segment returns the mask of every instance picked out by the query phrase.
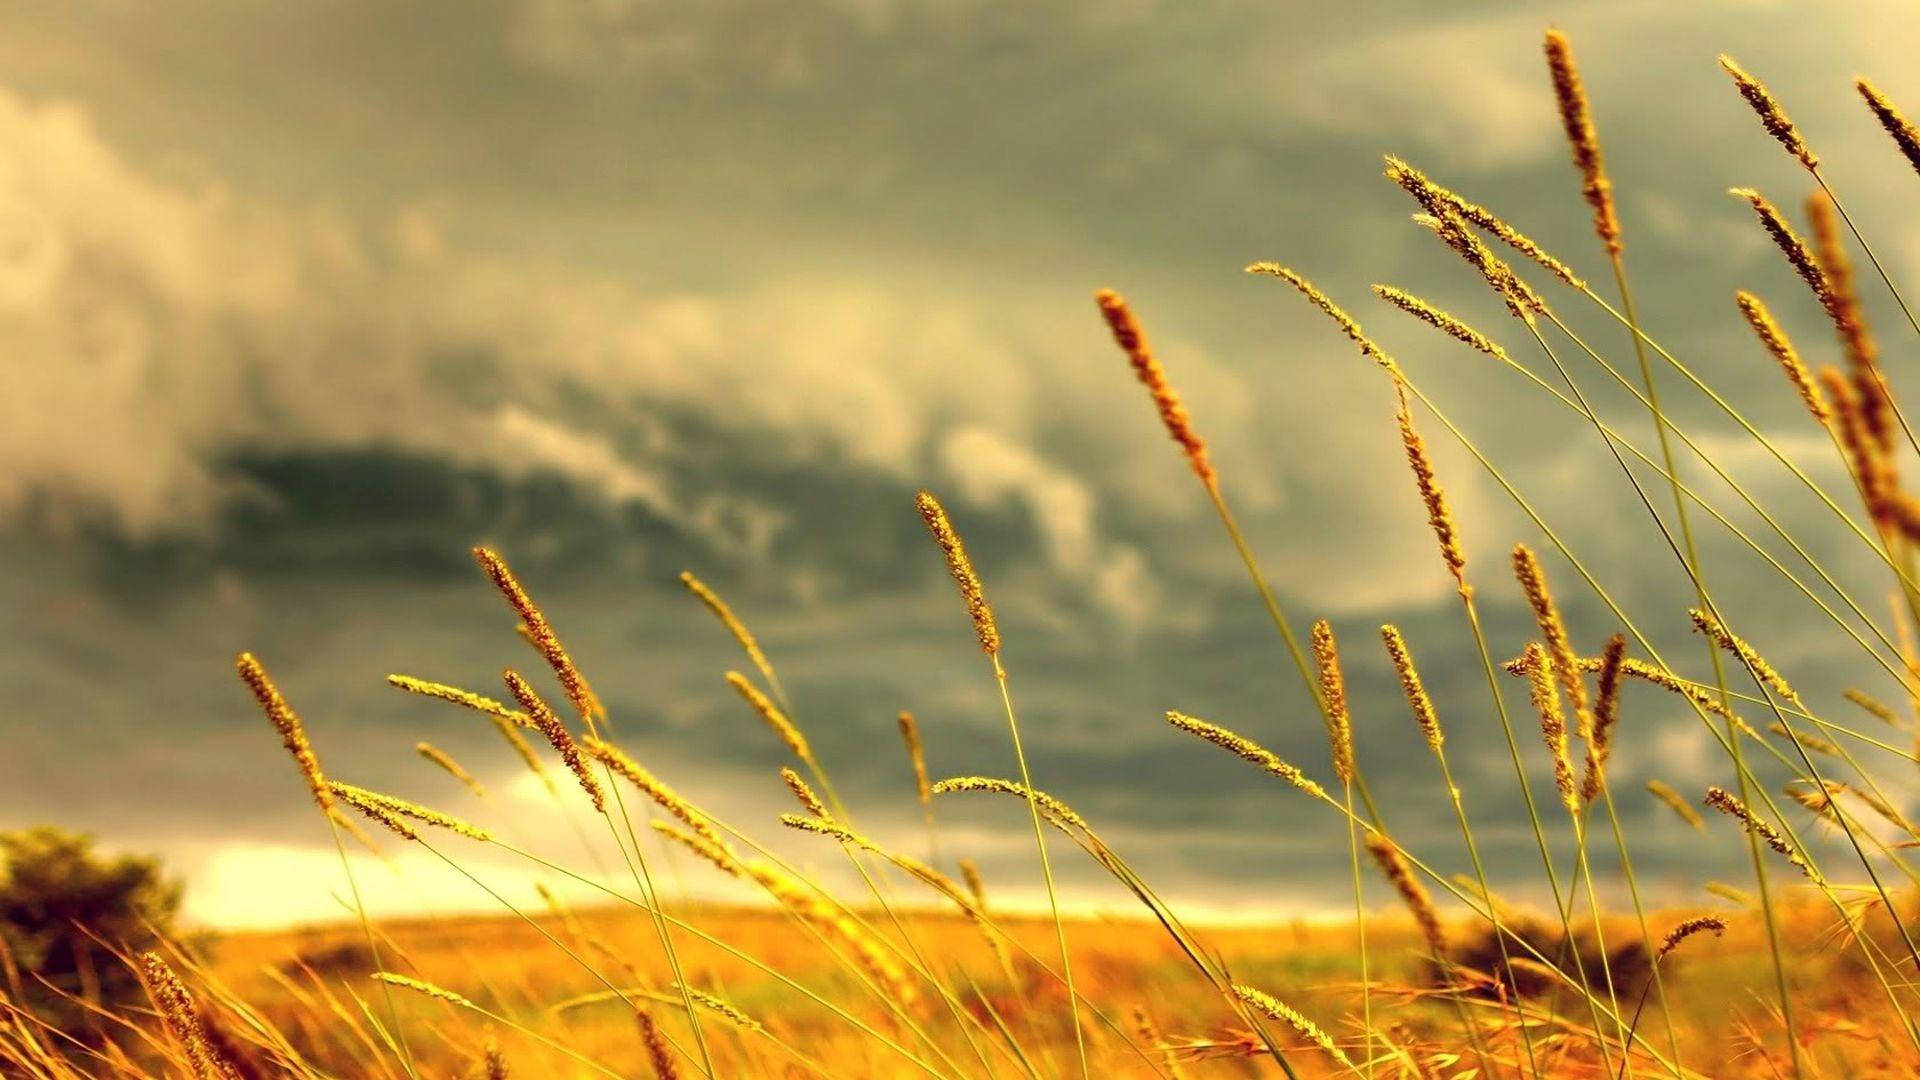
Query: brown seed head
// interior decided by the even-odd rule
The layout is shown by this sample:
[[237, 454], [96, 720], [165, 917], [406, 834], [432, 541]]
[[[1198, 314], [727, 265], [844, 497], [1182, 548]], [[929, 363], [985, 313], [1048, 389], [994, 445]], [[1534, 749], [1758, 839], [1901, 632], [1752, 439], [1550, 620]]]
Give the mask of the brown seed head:
[[1405, 384], [1395, 373], [1397, 401], [1396, 417], [1404, 449], [1419, 492], [1428, 512], [1429, 523], [1435, 534], [1443, 561], [1463, 593], [1469, 588], [1463, 572], [1466, 563], [1446, 496], [1438, 484], [1424, 440], [1412, 424], [1411, 405]]
[[1194, 471], [1210, 489], [1217, 485], [1217, 474], [1209, 459], [1205, 442], [1193, 428], [1191, 420], [1178, 395], [1167, 379], [1164, 369], [1149, 347], [1139, 324], [1128, 303], [1115, 290], [1103, 289], [1096, 294], [1097, 304], [1116, 342], [1125, 354], [1137, 377], [1149, 391], [1162, 422], [1172, 439], [1181, 446]]
[[1763, 84], [1743, 70], [1731, 57], [1723, 54], [1719, 58], [1720, 64], [1733, 79], [1742, 94], [1768, 131], [1772, 135], [1809, 170], [1817, 169], [1819, 159], [1806, 144], [1781, 106]]
[[1569, 813], [1577, 814], [1579, 810], [1578, 792], [1575, 787], [1566, 728], [1559, 695], [1551, 674], [1554, 666], [1539, 644], [1530, 642], [1527, 647], [1527, 673], [1531, 701], [1539, 717], [1543, 737], [1552, 759], [1556, 786]]
[[523, 588], [509, 567], [499, 555], [485, 547], [476, 547], [472, 550], [476, 560], [519, 617], [529, 640], [548, 662], [571, 703], [582, 718], [591, 723], [601, 712], [584, 679], [543, 614]]
[[930, 781], [925, 758], [924, 747], [915, 718], [910, 712], [903, 710], [898, 714], [898, 725], [914, 776], [918, 798], [924, 807], [930, 807], [931, 799]]
[[1824, 426], [1831, 421], [1831, 409], [1790, 340], [1758, 297], [1746, 290], [1736, 293], [1736, 302], [1746, 320], [1768, 352], [1776, 359], [1816, 420]]
[[1772, 240], [1795, 271], [1809, 287], [1824, 310], [1837, 322], [1839, 318], [1836, 298], [1830, 282], [1813, 253], [1771, 202], [1757, 191], [1749, 188], [1730, 189], [1730, 194], [1749, 203]]
[[1356, 775], [1351, 720], [1346, 691], [1344, 675], [1339, 658], [1337, 643], [1329, 623], [1323, 619], [1315, 622], [1311, 630], [1311, 648], [1314, 656], [1330, 743], [1332, 766], [1337, 777], [1344, 784], [1350, 784]]
[[1868, 106], [1915, 170], [1920, 173], [1920, 132], [1900, 112], [1888, 98], [1884, 95], [1866, 78], [1860, 77], [1855, 80], [1856, 88]]
[[253, 654], [244, 652], [237, 655], [236, 666], [239, 676], [247, 685], [270, 722], [280, 734], [284, 746], [295, 762], [316, 802], [323, 812], [331, 810], [332, 801], [320, 763], [307, 737], [301, 719], [280, 693], [265, 668]]
[[1723, 934], [1727, 925], [1723, 918], [1712, 916], [1700, 916], [1686, 919], [1674, 927], [1665, 937], [1656, 954], [1656, 960], [1663, 959], [1688, 938], [1703, 932], [1711, 932], [1717, 937]]
[[1867, 424], [1862, 403], [1853, 383], [1835, 367], [1825, 364], [1817, 374], [1819, 383], [1832, 403], [1836, 429], [1851, 470], [1860, 487], [1865, 508], [1883, 530], [1898, 527], [1901, 496], [1894, 460], [1882, 450]]
[[1525, 544], [1517, 544], [1513, 550], [1512, 559], [1516, 577], [1525, 594], [1546, 647], [1547, 658], [1552, 662], [1552, 671], [1574, 712], [1577, 732], [1583, 739], [1590, 738], [1592, 722], [1585, 685], [1578, 673], [1575, 654], [1562, 616], [1554, 600], [1538, 558]]
[[1756, 677], [1787, 699], [1797, 704], [1799, 700], [1798, 695], [1779, 673], [1745, 641], [1726, 628], [1717, 618], [1697, 609], [1690, 609], [1688, 613], [1696, 631], [1708, 637], [1724, 650], [1733, 654], [1747, 665]]
[[1400, 159], [1388, 156], [1386, 175], [1410, 194], [1427, 212], [1427, 219], [1422, 221], [1458, 254], [1467, 260], [1503, 299], [1514, 316], [1532, 324], [1534, 312], [1544, 313], [1547, 307], [1539, 294], [1518, 277], [1508, 265], [1492, 253], [1469, 226], [1472, 210], [1491, 215], [1437, 184], [1418, 170]]
[[966, 605], [981, 647], [988, 656], [997, 656], [1001, 646], [1001, 639], [992, 610], [985, 596], [983, 587], [960, 537], [941, 503], [932, 493], [923, 489], [917, 494], [916, 505], [931, 535], [944, 554], [948, 568]]
[[239, 1080], [240, 1074], [225, 1058], [209, 1037], [201, 1016], [186, 987], [168, 963], [157, 952], [140, 952], [138, 973], [170, 1033], [179, 1045], [196, 1080]]
[[1415, 720], [1431, 749], [1438, 754], [1442, 750], [1444, 738], [1433, 703], [1414, 664], [1403, 637], [1397, 627], [1387, 623], [1380, 628], [1385, 647], [1394, 665]]
[[551, 708], [517, 672], [510, 669], [504, 671], [503, 678], [510, 692], [526, 712], [535, 728], [539, 730], [560, 755], [563, 762], [589, 797], [596, 811], [605, 814], [605, 798], [603, 790], [588, 768], [578, 746], [565, 726]]
[[1737, 819], [1755, 836], [1817, 883], [1820, 879], [1814, 870], [1791, 843], [1768, 823], [1754, 815], [1740, 800], [1719, 787], [1708, 787], [1704, 800], [1705, 804]]
[[1616, 633], [1609, 640], [1603, 653], [1596, 683], [1592, 736], [1588, 741], [1584, 776], [1581, 789], [1582, 798], [1590, 803], [1600, 793], [1618, 714], [1622, 671], [1627, 643], [1624, 634]]
[[680, 1073], [671, 1048], [650, 1010], [642, 1008], [635, 1011], [636, 1021], [656, 1080], [679, 1080]]
[[1378, 833], [1369, 833], [1365, 840], [1366, 846], [1386, 879], [1401, 896], [1426, 940], [1434, 957], [1444, 957], [1447, 952], [1446, 937], [1429, 892], [1415, 874], [1401, 849], [1394, 843]]
[[1896, 441], [1891, 395], [1880, 367], [1878, 350], [1859, 298], [1853, 270], [1834, 203], [1822, 190], [1808, 198], [1807, 211], [1814, 235], [1816, 255], [1834, 296], [1829, 315], [1848, 357], [1866, 425], [1883, 452], [1892, 453]]
[[1621, 232], [1615, 209], [1611, 184], [1606, 175], [1588, 98], [1566, 36], [1557, 29], [1549, 29], [1545, 37], [1545, 51], [1563, 126], [1575, 164], [1581, 175], [1583, 196], [1593, 210], [1595, 232], [1612, 254], [1621, 252]]

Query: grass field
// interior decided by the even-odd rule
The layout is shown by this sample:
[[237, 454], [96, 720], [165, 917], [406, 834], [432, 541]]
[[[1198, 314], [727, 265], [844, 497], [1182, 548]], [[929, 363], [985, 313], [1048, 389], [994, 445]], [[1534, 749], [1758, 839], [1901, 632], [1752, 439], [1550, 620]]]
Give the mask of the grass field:
[[[792, 811], [775, 821], [729, 824], [646, 768], [646, 733], [614, 729], [555, 626], [500, 553], [476, 547], [477, 566], [536, 655], [504, 673], [505, 699], [396, 674], [395, 689], [484, 717], [627, 864], [625, 875], [592, 880], [462, 818], [335, 777], [264, 660], [243, 652], [236, 666], [340, 845], [345, 899], [361, 901], [346, 850], [369, 831], [460, 865], [439, 846], [449, 831], [533, 864], [557, 886], [596, 890], [604, 903], [417, 922], [368, 918], [308, 931], [157, 943], [139, 956], [103, 957], [138, 969], [146, 993], [132, 1004], [107, 1002], [92, 975], [53, 1002], [71, 1018], [54, 1025], [30, 1004], [45, 993], [13, 968], [0, 1010], [0, 1070], [23, 1077], [639, 1076], [1038, 1077], [1257, 1075], [1676, 1077], [1913, 1075], [1920, 1067], [1911, 792], [1920, 697], [1920, 501], [1901, 485], [1920, 445], [1902, 412], [1861, 294], [1898, 291], [1780, 103], [1752, 76], [1723, 58], [1735, 91], [1807, 176], [1810, 243], [1764, 194], [1735, 191], [1806, 288], [1845, 363], [1811, 368], [1757, 295], [1740, 292], [1735, 305], [1756, 336], [1754, 369], [1807, 407], [1801, 419], [1845, 467], [1844, 487], [1822, 485], [1636, 320], [1622, 258], [1621, 228], [1568, 42], [1550, 32], [1546, 66], [1577, 171], [1611, 286], [1594, 286], [1493, 214], [1394, 157], [1385, 174], [1510, 316], [1511, 348], [1409, 293], [1380, 285], [1378, 297], [1548, 392], [1570, 413], [1567, 437], [1599, 439], [1637, 497], [1625, 505], [1693, 587], [1664, 600], [1658, 619], [1697, 631], [1687, 657], [1665, 657], [1559, 532], [1344, 309], [1295, 269], [1267, 262], [1247, 268], [1301, 295], [1379, 369], [1386, 393], [1353, 413], [1398, 428], [1410, 471], [1388, 480], [1426, 510], [1438, 559], [1457, 584], [1460, 635], [1474, 644], [1474, 702], [1437, 709], [1413, 655], [1393, 624], [1377, 627], [1409, 710], [1403, 752], [1433, 758], [1427, 813], [1459, 834], [1445, 851], [1411, 850], [1385, 827], [1355, 748], [1344, 655], [1373, 646], [1374, 632], [1293, 618], [1232, 514], [1232, 464], [1215, 459], [1126, 299], [1101, 290], [1097, 309], [1220, 522], [1276, 632], [1274, 656], [1300, 677], [1299, 713], [1327, 732], [1325, 761], [1288, 761], [1222, 724], [1171, 710], [1165, 723], [1271, 777], [1292, 827], [1339, 830], [1353, 887], [1312, 924], [1213, 927], [1191, 923], [1085, 819], [1028, 773], [1014, 649], [1003, 642], [991, 601], [994, 568], [974, 565], [957, 523], [933, 492], [919, 492], [931, 575], [944, 562], [1006, 726], [1009, 776], [929, 776], [912, 718], [899, 721], [924, 814], [949, 795], [1012, 800], [1030, 834], [1046, 905], [1006, 913], [964, 860], [937, 866], [875, 840], [838, 795], [770, 658], [727, 602], [692, 573], [681, 581], [742, 650], [731, 688], [788, 752]], [[1627, 685], [1657, 687], [1712, 735], [1717, 783], [1695, 792], [1651, 787], [1706, 844], [1738, 837], [1752, 872], [1708, 906], [1662, 911], [1640, 886], [1616, 797], [1656, 780], [1610, 764]], [[1761, 555], [1772, 587], [1811, 599], [1851, 672], [1899, 689], [1892, 705], [1857, 690], [1815, 701], [1731, 623], [1694, 533], [1710, 530]], [[1514, 814], [1541, 855], [1532, 908], [1507, 902], [1489, 875], [1448, 759], [1447, 722], [1496, 724], [1512, 761]], [[1501, 565], [1468, 565], [1446, 494], [1421, 429], [1453, 438], [1538, 527]], [[660, 877], [663, 850], [762, 895], [762, 909], [685, 906]], [[1089, 858], [1131, 897], [1126, 912], [1107, 922], [1071, 916], [1054, 868]], [[1731, 440], [1810, 496], [1816, 526], [1772, 510], [1720, 464]], [[778, 858], [766, 836], [791, 830], [843, 854], [866, 888], [838, 891]], [[1535, 639], [1517, 658], [1492, 653], [1479, 607], [1495, 588], [1524, 603]], [[1910, 165], [1920, 170], [1920, 134], [1865, 80], [1857, 90]], [[1658, 387], [1716, 409], [1712, 439], [1659, 406]], [[1638, 408], [1603, 415], [1572, 371], [1608, 376]], [[1592, 348], [1557, 313], [1561, 303], [1608, 321], [1610, 355]], [[1399, 901], [1388, 911], [1368, 902], [1362, 882], [1378, 875]], [[1599, 615], [1571, 624], [1557, 598], [1578, 592]], [[1803, 539], [1813, 526], [1839, 534], [1845, 562]], [[460, 764], [424, 744], [420, 752], [463, 780]]]

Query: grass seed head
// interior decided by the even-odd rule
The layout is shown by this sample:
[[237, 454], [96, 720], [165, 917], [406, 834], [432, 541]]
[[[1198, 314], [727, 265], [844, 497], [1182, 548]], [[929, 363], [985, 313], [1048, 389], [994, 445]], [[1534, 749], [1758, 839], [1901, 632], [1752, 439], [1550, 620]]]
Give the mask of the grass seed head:
[[1582, 195], [1592, 209], [1595, 231], [1612, 255], [1622, 251], [1621, 234], [1610, 181], [1607, 177], [1587, 94], [1566, 36], [1556, 28], [1546, 31], [1544, 47], [1562, 123], [1575, 165], [1582, 177]]
[[334, 804], [320, 762], [307, 737], [301, 719], [284, 698], [260, 661], [252, 653], [242, 652], [236, 658], [236, 668], [241, 679], [249, 688], [268, 719], [280, 735], [284, 746], [295, 762], [315, 801], [323, 812], [329, 811]]
[[535, 728], [544, 735], [589, 797], [597, 813], [605, 813], [605, 796], [602, 788], [588, 768], [578, 745], [562, 721], [526, 680], [510, 668], [502, 676], [510, 692], [526, 712]]
[[1103, 289], [1096, 294], [1096, 301], [1116, 343], [1127, 357], [1138, 379], [1149, 391], [1161, 420], [1169, 435], [1182, 449], [1195, 473], [1210, 489], [1217, 486], [1217, 473], [1210, 461], [1205, 442], [1196, 432], [1178, 394], [1168, 380], [1164, 369], [1148, 345], [1141, 327], [1126, 300], [1112, 289]]
[[1809, 170], [1817, 169], [1819, 158], [1807, 145], [1782, 107], [1762, 82], [1745, 72], [1729, 55], [1721, 54], [1719, 63], [1733, 79], [1739, 91], [1759, 118], [1769, 133], [1777, 140]]
[[962, 541], [940, 501], [930, 492], [923, 489], [916, 496], [916, 505], [931, 535], [942, 551], [949, 570], [966, 605], [982, 650], [990, 657], [998, 656], [1001, 646], [1001, 639], [993, 612], [986, 598], [983, 587]]

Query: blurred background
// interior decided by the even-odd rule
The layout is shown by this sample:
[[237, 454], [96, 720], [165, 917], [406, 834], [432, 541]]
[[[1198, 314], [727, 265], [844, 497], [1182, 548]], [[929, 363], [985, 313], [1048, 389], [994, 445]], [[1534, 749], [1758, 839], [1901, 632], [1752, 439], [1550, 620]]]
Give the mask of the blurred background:
[[[1160, 721], [1168, 707], [1227, 723], [1325, 776], [1322, 729], [1209, 506], [1099, 322], [1091, 292], [1112, 285], [1130, 297], [1205, 436], [1258, 551], [1297, 622], [1332, 618], [1348, 652], [1362, 760], [1402, 842], [1450, 861], [1455, 829], [1376, 639], [1383, 620], [1401, 625], [1430, 681], [1495, 878], [1539, 877], [1475, 656], [1401, 459], [1385, 380], [1284, 285], [1241, 273], [1256, 258], [1294, 265], [1348, 306], [1536, 501], [1676, 666], [1705, 668], [1683, 578], [1591, 428], [1515, 376], [1370, 301], [1368, 283], [1392, 282], [1454, 310], [1534, 363], [1518, 328], [1380, 176], [1380, 154], [1396, 152], [1535, 235], [1597, 283], [1609, 280], [1561, 137], [1539, 45], [1548, 24], [1570, 33], [1587, 79], [1625, 222], [1628, 260], [1648, 326], [1828, 484], [1846, 477], [1732, 307], [1734, 288], [1759, 290], [1816, 360], [1835, 355], [1830, 329], [1727, 187], [1753, 184], [1796, 211], [1808, 180], [1760, 129], [1713, 60], [1729, 51], [1782, 97], [1897, 278], [1920, 280], [1919, 184], [1851, 92], [1856, 72], [1917, 111], [1920, 28], [1895, 5], [1758, 3], [1344, 4], [646, 0], [160, 5], [98, 1], [0, 11], [0, 828], [52, 822], [163, 858], [187, 880], [187, 913], [205, 924], [264, 925], [339, 916], [340, 871], [325, 827], [230, 665], [241, 648], [268, 662], [335, 775], [492, 821], [569, 859], [578, 842], [484, 720], [385, 687], [397, 671], [500, 694], [499, 669], [537, 665], [467, 551], [497, 545], [551, 615], [638, 757], [694, 799], [774, 835], [784, 750], [721, 680], [744, 660], [675, 578], [690, 568], [731, 601], [768, 648], [821, 759], [867, 826], [918, 852], [921, 820], [893, 717], [918, 713], [935, 775], [1013, 772], [995, 687], [911, 500], [922, 484], [946, 498], [998, 606], [1037, 784], [1076, 805], [1177, 905], [1245, 919], [1342, 909], [1346, 839], [1325, 812]], [[1709, 738], [1673, 700], [1630, 695], [1615, 767], [1648, 887], [1676, 898], [1746, 859], [1731, 831], [1709, 850], [1638, 788], [1656, 776], [1689, 793], [1727, 778]], [[1754, 641], [1824, 704], [1849, 684], [1895, 693], [1757, 559], [1705, 528], [1719, 593]], [[1503, 656], [1528, 636], [1505, 551], [1539, 534], [1435, 421], [1425, 420]], [[1866, 553], [1719, 414], [1673, 385], [1671, 407], [1832, 564], [1874, 581]], [[1007, 901], [1041, 895], [1019, 808], [943, 802], [944, 854], [975, 853]], [[399, 875], [369, 870], [368, 906], [386, 912], [489, 907], [487, 897], [422, 857], [398, 852]], [[1618, 628], [1561, 559], [1547, 560], [1585, 652]], [[486, 809], [411, 750], [422, 737], [448, 750], [493, 790]], [[1876, 281], [1862, 281], [1898, 384], [1912, 343]], [[1552, 293], [1598, 347], [1630, 365], [1625, 334], [1572, 293]], [[1097, 868], [1062, 859], [1076, 904], [1120, 908]], [[1647, 420], [1583, 364], [1587, 389], [1651, 450]], [[476, 851], [470, 864], [504, 888], [525, 890], [520, 869]], [[804, 837], [781, 843], [823, 864], [833, 852]]]

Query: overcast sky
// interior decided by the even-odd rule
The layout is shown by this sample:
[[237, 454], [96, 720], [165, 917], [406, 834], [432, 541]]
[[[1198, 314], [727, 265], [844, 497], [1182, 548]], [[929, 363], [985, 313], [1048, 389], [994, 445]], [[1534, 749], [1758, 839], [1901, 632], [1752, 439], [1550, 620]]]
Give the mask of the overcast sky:
[[[1786, 100], [1896, 277], [1920, 281], [1919, 185], [1850, 91], [1857, 72], [1920, 112], [1916, 23], [1893, 6], [1748, 3], [1377, 4], [546, 0], [266, 5], [202, 0], [10, 6], [0, 17], [0, 507], [0, 826], [55, 822], [170, 859], [201, 919], [261, 923], [331, 914], [338, 877], [326, 831], [230, 667], [242, 647], [269, 663], [335, 774], [499, 822], [566, 858], [579, 843], [484, 721], [385, 688], [394, 671], [500, 692], [500, 668], [535, 663], [466, 551], [496, 544], [547, 608], [637, 755], [691, 796], [824, 866], [826, 842], [778, 836], [780, 746], [722, 683], [738, 653], [674, 579], [691, 568], [734, 602], [773, 655], [820, 756], [865, 826], [912, 852], [924, 843], [893, 715], [919, 713], [936, 775], [1013, 772], [995, 687], [911, 502], [922, 484], [945, 496], [998, 605], [1037, 784], [1076, 804], [1167, 894], [1240, 915], [1338, 908], [1346, 857], [1337, 819], [1159, 720], [1172, 707], [1235, 726], [1325, 777], [1321, 728], [1210, 509], [1103, 330], [1091, 294], [1112, 285], [1131, 297], [1206, 438], [1260, 557], [1299, 624], [1330, 617], [1349, 653], [1362, 760], [1394, 831], [1446, 869], [1465, 869], [1436, 776], [1377, 645], [1382, 620], [1402, 625], [1437, 696], [1471, 814], [1502, 884], [1530, 896], [1539, 870], [1472, 646], [1400, 457], [1385, 380], [1282, 284], [1241, 273], [1256, 258], [1297, 266], [1353, 310], [1524, 491], [1667, 656], [1701, 676], [1685, 581], [1592, 428], [1536, 388], [1369, 300], [1369, 282], [1397, 283], [1471, 318], [1542, 372], [1529, 341], [1380, 176], [1380, 154], [1397, 152], [1536, 235], [1596, 282], [1610, 281], [1561, 139], [1538, 45], [1548, 24], [1574, 38], [1620, 197], [1630, 269], [1652, 331], [1835, 491], [1846, 478], [1732, 307], [1736, 287], [1761, 291], [1816, 361], [1835, 358], [1817, 309], [1726, 188], [1751, 183], [1796, 211], [1808, 179], [1762, 132], [1713, 61], [1730, 51]], [[1707, 849], [1638, 788], [1656, 776], [1692, 794], [1730, 777], [1692, 713], [1646, 689], [1629, 697], [1615, 775], [1642, 871], [1663, 897], [1695, 897], [1708, 876], [1739, 880], [1743, 848], [1723, 821]], [[1701, 529], [1719, 599], [1746, 632], [1837, 718], [1842, 686], [1891, 687], [1827, 618], [1710, 520]], [[1815, 499], [1668, 371], [1673, 412], [1885, 623], [1885, 577]], [[1527, 640], [1506, 549], [1548, 543], [1436, 421], [1424, 417], [1501, 656]], [[1017, 806], [943, 803], [944, 854], [978, 853], [1003, 896], [1032, 897], [1037, 884]], [[414, 856], [370, 887], [382, 909], [479, 907], [485, 899]], [[1547, 558], [1583, 650], [1594, 653], [1619, 623], [1558, 556]], [[428, 738], [496, 789], [478, 806], [411, 751]], [[1624, 333], [1563, 290], [1552, 297], [1609, 357], [1631, 364]], [[1585, 361], [1582, 385], [1649, 451], [1646, 418]], [[1914, 343], [1876, 282], [1866, 282], [1897, 383]], [[1063, 860], [1076, 897], [1121, 907], [1097, 869]], [[462, 853], [516, 889], [523, 867], [481, 851]], [[1725, 487], [1701, 487], [1742, 528], [1759, 527]]]

